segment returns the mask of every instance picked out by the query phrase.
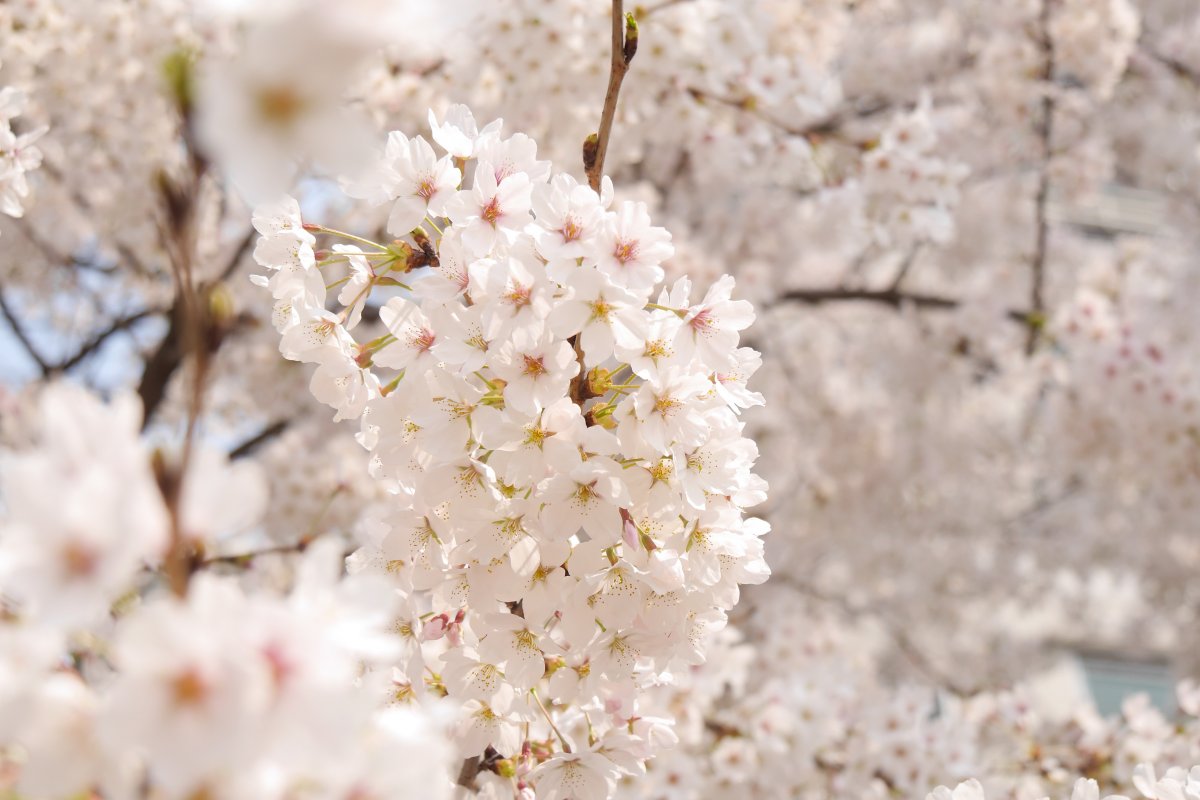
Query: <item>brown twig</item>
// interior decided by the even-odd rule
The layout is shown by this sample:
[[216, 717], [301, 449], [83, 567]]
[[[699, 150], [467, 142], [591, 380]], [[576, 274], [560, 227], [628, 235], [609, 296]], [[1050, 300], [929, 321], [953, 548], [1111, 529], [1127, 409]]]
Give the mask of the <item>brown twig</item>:
[[668, 8], [690, 2], [694, 0], [664, 0], [655, 5], [647, 7], [643, 6], [637, 6], [634, 11], [635, 18], [640, 21], [654, 14], [662, 11]]
[[316, 539], [316, 535], [307, 535], [293, 543], [280, 545], [264, 548], [260, 550], [231, 554], [205, 556], [196, 562], [196, 568], [206, 567], [219, 564], [225, 564], [239, 566], [245, 566], [260, 557], [270, 555], [303, 554]]
[[[638, 46], [638, 26], [632, 15], [625, 15], [622, 0], [612, 0], [612, 29], [610, 75], [598, 132], [591, 135], [585, 140], [583, 147], [583, 161], [589, 184], [593, 190], [599, 194], [605, 160], [616, 112], [620, 89]], [[570, 338], [579, 366], [579, 372], [569, 383], [569, 395], [581, 409], [588, 396], [586, 367], [578, 334]]]
[[864, 119], [890, 110], [894, 107], [887, 101], [874, 101], [864, 107], [855, 109], [853, 101], [822, 118], [803, 126], [791, 125], [765, 112], [753, 96], [737, 97], [722, 96], [697, 87], [687, 87], [686, 92], [699, 102], [715, 102], [750, 114], [785, 133], [814, 143], [824, 138], [833, 138], [857, 147], [862, 145], [842, 136], [841, 129], [849, 119]]
[[456, 785], [460, 786], [472, 791], [478, 790], [478, 786], [477, 777], [482, 769], [482, 758], [479, 756], [474, 756], [463, 760], [458, 774], [456, 778]]
[[180, 344], [180, 309], [176, 303], [168, 312], [168, 330], [153, 352], [146, 360], [137, 390], [143, 406], [143, 428], [148, 427], [161, 403], [165, 399], [166, 389], [175, 371], [182, 361], [183, 353]]
[[[1056, 57], [1053, 39], [1050, 28], [1053, 0], [1043, 0], [1040, 18], [1041, 44], [1043, 52], [1042, 83], [1043, 93], [1040, 116], [1036, 132], [1040, 144], [1041, 160], [1035, 197], [1035, 239], [1031, 267], [1032, 271], [1030, 303], [1032, 319], [1040, 320], [1045, 318], [1045, 288], [1049, 225], [1047, 217], [1047, 207], [1050, 189], [1050, 164], [1052, 157], [1052, 146], [1055, 99], [1053, 91]], [[1027, 354], [1033, 353], [1041, 337], [1042, 324], [1029, 325], [1026, 349]]]
[[1181, 61], [1158, 51], [1144, 44], [1140, 49], [1142, 53], [1152, 60], [1157, 62], [1168, 68], [1172, 73], [1196, 87], [1200, 87], [1200, 73]]
[[116, 263], [104, 263], [96, 259], [87, 259], [74, 255], [68, 255], [60, 252], [47, 241], [38, 234], [31, 224], [24, 218], [17, 218], [12, 220], [13, 224], [26, 240], [42, 253], [46, 260], [53, 265], [74, 267], [100, 273], [110, 274], [116, 271]]
[[[937, 310], [953, 310], [961, 305], [960, 300], [934, 295], [890, 289], [879, 290], [844, 288], [832, 288], [830, 289], [796, 289], [785, 292], [776, 301], [776, 305], [788, 302], [795, 302], [813, 305], [832, 302], [864, 301], [899, 308], [911, 305], [918, 308]], [[1029, 312], [1009, 309], [1006, 313], [1006, 318], [1030, 327], [1036, 324], [1036, 318]]]
[[[342, 495], [349, 488], [344, 484], [339, 484], [330, 492], [321, 508], [313, 518], [304, 534], [294, 542], [267, 547], [259, 550], [233, 554], [213, 555], [201, 554], [191, 562], [194, 570], [215, 564], [230, 564], [243, 566], [262, 556], [269, 555], [302, 554], [317, 540], [329, 531], [321, 531], [321, 525], [336, 498]], [[352, 548], [344, 553], [344, 557], [348, 558], [356, 548]]]
[[235, 247], [230, 256], [225, 267], [220, 271], [217, 281], [225, 281], [234, 273], [242, 258], [249, 250], [255, 239], [256, 231], [252, 226]]
[[[62, 171], [50, 162], [43, 162], [41, 169], [44, 173], [53, 178], [62, 184], [68, 195], [80, 212], [86, 215], [95, 214], [96, 210], [89, 200], [76, 188], [70, 186]], [[130, 247], [119, 241], [113, 241], [113, 248], [122, 259], [138, 274], [144, 276], [149, 276], [155, 273], [138, 256]], [[30, 240], [41, 247], [34, 236], [30, 236]], [[31, 231], [27, 230], [25, 234], [29, 235]]]
[[157, 315], [163, 312], [157, 309], [145, 309], [117, 319], [112, 322], [103, 330], [95, 334], [73, 354], [50, 368], [50, 372], [63, 372], [73, 368], [101, 347], [109, 338], [117, 333], [128, 329], [143, 320]]
[[2, 290], [0, 290], [0, 313], [8, 323], [16, 339], [34, 362], [43, 376], [47, 376], [51, 371], [50, 366], [34, 345], [15, 314], [6, 301]]
[[156, 463], [156, 472], [170, 524], [170, 545], [163, 561], [163, 573], [172, 592], [180, 598], [186, 595], [191, 576], [195, 569], [197, 552], [184, 527], [182, 504], [190, 465], [195, 450], [212, 360], [230, 324], [229, 316], [218, 301], [213, 287], [202, 285], [195, 273], [195, 259], [200, 226], [200, 199], [209, 163], [196, 142], [190, 95], [181, 91], [177, 97], [181, 126], [180, 133], [188, 154], [186, 173], [178, 179], [162, 172], [157, 179], [161, 204], [160, 239], [169, 259], [175, 283], [175, 298], [172, 309], [172, 324], [166, 338], [177, 337], [178, 360], [189, 359], [190, 366], [186, 423], [180, 455], [173, 464], [160, 456]]
[[913, 266], [921, 250], [921, 245], [918, 243], [912, 247], [904, 259], [899, 268], [889, 287], [890, 290], [897, 291]]
[[631, 62], [637, 50], [638, 36], [638, 26], [632, 15], [625, 15], [622, 0], [612, 0], [612, 46], [610, 72], [599, 129], [584, 142], [584, 163], [589, 185], [594, 191], [599, 192], [605, 161], [617, 108], [620, 89]]
[[290, 426], [290, 419], [280, 419], [268, 425], [254, 435], [232, 449], [229, 453], [229, 458], [233, 460], [245, 457], [254, 453], [261, 445], [284, 432]]

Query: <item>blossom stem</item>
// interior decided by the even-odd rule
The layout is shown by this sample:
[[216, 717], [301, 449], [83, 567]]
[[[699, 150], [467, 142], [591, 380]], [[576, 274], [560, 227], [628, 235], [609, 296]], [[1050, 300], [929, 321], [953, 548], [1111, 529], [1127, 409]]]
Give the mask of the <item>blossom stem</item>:
[[572, 753], [572, 748], [565, 737], [555, 723], [537, 693], [536, 688], [531, 688], [530, 693], [549, 725], [554, 734], [556, 735], [565, 753]]
[[375, 352], [398, 340], [393, 334], [387, 333], [367, 343], [364, 347], [365, 351]]
[[353, 299], [339, 314], [339, 320], [344, 321], [350, 310], [356, 306], [363, 298], [369, 294], [377, 279], [376, 276], [372, 276], [371, 280], [363, 287]]
[[401, 370], [399, 374], [381, 389], [381, 395], [386, 396], [396, 389], [405, 376], [405, 371]]
[[479, 371], [475, 371], [473, 374], [486, 384], [491, 391], [497, 391], [497, 385], [492, 381], [487, 378]]
[[316, 224], [305, 226], [317, 231], [359, 242], [363, 244], [368, 245], [380, 251], [386, 251], [387, 248], [378, 243], [350, 233], [330, 228]]
[[595, 730], [590, 718], [586, 711], [582, 711], [587, 728], [589, 745], [594, 745], [599, 738], [595, 735]]
[[424, 220], [438, 233], [439, 237], [445, 236], [444, 235], [443, 229], [439, 227], [433, 219], [427, 215]]
[[[394, 259], [395, 257], [393, 253], [386, 251], [375, 251], [371, 252], [337, 253], [331, 253], [315, 263], [318, 268], [322, 268], [337, 263], [349, 263], [354, 257], [360, 257], [368, 260], [382, 258]], [[384, 264], [391, 262], [385, 261], [379, 263]]]

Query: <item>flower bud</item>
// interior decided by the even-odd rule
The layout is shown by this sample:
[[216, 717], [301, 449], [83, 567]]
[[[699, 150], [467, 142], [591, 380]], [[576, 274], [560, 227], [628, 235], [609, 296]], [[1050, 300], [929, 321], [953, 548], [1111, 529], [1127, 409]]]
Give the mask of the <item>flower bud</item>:
[[443, 638], [446, 633], [448, 620], [446, 614], [442, 614], [434, 617], [427, 621], [424, 625], [421, 632], [421, 637], [422, 641], [434, 641]]
[[587, 389], [591, 396], [598, 397], [602, 396], [609, 392], [612, 386], [612, 373], [598, 366], [588, 372], [587, 377]]

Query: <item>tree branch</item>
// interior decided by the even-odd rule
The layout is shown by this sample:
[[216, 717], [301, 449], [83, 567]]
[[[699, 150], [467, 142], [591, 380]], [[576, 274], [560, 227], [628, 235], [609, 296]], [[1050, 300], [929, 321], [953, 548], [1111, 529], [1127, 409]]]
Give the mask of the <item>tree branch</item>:
[[[46, 174], [58, 181], [67, 192], [72, 201], [83, 215], [95, 215], [95, 210], [89, 200], [81, 194], [79, 190], [70, 186], [62, 171], [53, 164], [48, 162], [43, 162], [41, 169]], [[113, 247], [119, 256], [126, 261], [133, 270], [140, 275], [147, 276], [154, 274], [150, 268], [145, 264], [131, 248], [119, 241], [114, 240]], [[31, 242], [38, 243], [31, 235]], [[25, 233], [30, 234], [31, 229], [27, 229]]]
[[616, 112], [621, 85], [637, 50], [638, 36], [638, 26], [632, 15], [625, 15], [622, 0], [612, 0], [612, 47], [610, 73], [599, 130], [585, 140], [583, 151], [584, 164], [589, 184], [594, 191], [599, 192], [606, 156]]
[[129, 328], [138, 322], [161, 313], [159, 309], [144, 309], [127, 316], [116, 319], [106, 328], [93, 336], [72, 355], [50, 368], [51, 372], [58, 373], [71, 369], [97, 350], [113, 335]]
[[57, 266], [72, 266], [78, 268], [106, 274], [110, 274], [116, 271], [116, 264], [110, 263], [104, 263], [94, 259], [85, 259], [78, 256], [65, 254], [60, 252], [38, 234], [25, 218], [16, 218], [11, 221], [22, 236], [41, 252], [47, 261]]
[[285, 431], [292, 423], [287, 419], [281, 419], [269, 424], [256, 434], [235, 447], [229, 453], [229, 458], [233, 460], [252, 455], [261, 445]]
[[643, 7], [639, 6], [635, 11], [636, 18], [640, 20], [671, 7], [693, 1], [691, 0], [661, 0], [663, 1], [651, 7]]
[[[1040, 20], [1043, 56], [1042, 81], [1043, 93], [1040, 118], [1036, 131], [1040, 146], [1041, 160], [1035, 197], [1035, 240], [1031, 266], [1032, 273], [1030, 303], [1032, 319], [1042, 319], [1045, 315], [1045, 287], [1049, 226], [1047, 218], [1047, 208], [1050, 186], [1050, 164], [1052, 157], [1053, 126], [1055, 106], [1053, 87], [1056, 59], [1055, 48], [1051, 32], [1052, 0], [1042, 0]], [[1042, 325], [1030, 325], [1028, 332], [1026, 352], [1032, 355], [1041, 337]]]
[[[953, 310], [961, 305], [960, 300], [934, 295], [901, 291], [897, 289], [874, 290], [868, 289], [833, 288], [829, 289], [798, 289], [785, 292], [776, 301], [776, 305], [787, 302], [796, 302], [814, 305], [832, 302], [863, 301], [899, 308], [909, 305], [919, 308], [937, 310]], [[1037, 318], [1030, 312], [1009, 309], [1006, 313], [1006, 318], [1024, 325], [1032, 327], [1037, 325]]]
[[154, 351], [146, 361], [138, 388], [138, 393], [143, 405], [143, 430], [149, 425], [157, 409], [165, 397], [166, 388], [172, 376], [183, 358], [183, 353], [180, 343], [180, 315], [178, 307], [174, 305], [168, 313], [169, 325], [166, 333]]
[[897, 291], [914, 264], [921, 250], [921, 245], [918, 243], [912, 247], [900, 266], [889, 287], [890, 290]]
[[862, 109], [840, 109], [822, 118], [803, 126], [790, 125], [765, 112], [758, 106], [756, 98], [750, 95], [740, 98], [723, 96], [695, 87], [688, 87], [684, 90], [699, 102], [710, 101], [748, 113], [789, 135], [805, 139], [813, 143], [822, 138], [834, 138], [856, 147], [861, 147], [860, 143], [852, 141], [841, 135], [840, 129], [850, 117], [865, 118], [890, 110], [892, 104], [882, 101], [877, 101]]
[[1173, 74], [1197, 87], [1200, 87], [1200, 73], [1178, 59], [1166, 55], [1148, 46], [1144, 45], [1140, 48], [1142, 53], [1152, 60], [1157, 62], [1168, 68]]
[[220, 555], [205, 555], [195, 560], [194, 569], [204, 568], [218, 564], [224, 564], [245, 567], [259, 557], [271, 555], [279, 555], [302, 554], [318, 537], [314, 535], [306, 535], [293, 543], [270, 546], [257, 551]]
[[252, 226], [240, 241], [231, 254], [229, 259], [225, 266], [219, 274], [218, 281], [224, 281], [228, 279], [236, 269], [242, 258], [249, 249], [255, 238], [256, 231]]
[[[624, 14], [623, 0], [612, 0], [611, 43], [610, 75], [598, 132], [591, 135], [585, 140], [583, 147], [583, 160], [589, 186], [599, 195], [605, 160], [616, 112], [620, 88], [637, 49], [638, 41], [638, 26], [633, 16]], [[582, 410], [587, 394], [587, 372], [580, 344], [580, 338], [578, 334], [569, 339], [579, 365], [579, 373], [570, 380], [569, 395]]]
[[477, 777], [482, 767], [482, 759], [479, 755], [463, 760], [458, 774], [455, 781], [456, 785], [472, 791], [478, 790]]
[[17, 317], [5, 299], [2, 289], [0, 289], [0, 313], [8, 323], [15, 337], [40, 370], [43, 377], [50, 374], [51, 368], [32, 343]]

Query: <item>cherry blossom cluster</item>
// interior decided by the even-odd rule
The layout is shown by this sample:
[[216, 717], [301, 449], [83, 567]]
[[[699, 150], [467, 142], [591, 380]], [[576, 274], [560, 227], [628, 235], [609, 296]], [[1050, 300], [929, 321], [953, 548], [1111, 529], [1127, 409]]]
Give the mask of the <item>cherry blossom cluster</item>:
[[1061, 69], [1089, 91], [1100, 98], [1110, 98], [1123, 73], [1141, 32], [1140, 18], [1137, 10], [1129, 0], [1112, 0], [1108, 3], [1091, 0], [1065, 0], [1053, 7], [1049, 34], [1054, 38], [1056, 67]]
[[45, 132], [45, 127], [22, 132], [18, 129], [14, 130], [14, 121], [22, 112], [27, 100], [22, 93], [11, 87], [2, 87], [0, 91], [0, 211], [12, 217], [21, 217], [24, 213], [23, 201], [29, 194], [29, 185], [26, 175], [41, 164], [42, 155], [35, 143]]
[[[175, 145], [179, 125], [171, 113], [172, 99], [164, 79], [164, 62], [172, 52], [195, 40], [181, 14], [181, 5], [171, 0], [131, 0], [127, 2], [79, 3], [68, 0], [33, 0], [0, 8], [0, 33], [6, 42], [0, 81], [27, 93], [30, 128], [47, 126], [55, 132], [40, 142], [46, 162], [37, 200], [50, 214], [30, 216], [26, 223], [47, 241], [63, 247], [86, 246], [91, 237], [100, 237], [99, 246], [109, 252], [116, 241], [148, 257], [156, 249], [154, 193], [149, 190], [158, 171], [178, 169], [181, 153]], [[26, 236], [8, 241], [24, 256], [8, 268], [36, 283], [45, 281], [44, 270], [28, 269], [31, 252]]]
[[888, 641], [908, 634], [875, 621], [857, 618], [774, 579], [739, 608], [746, 622], [726, 629], [712, 647], [708, 663], [659, 688], [646, 701], [677, 712], [680, 743], [650, 764], [645, 777], [622, 782], [620, 798], [652, 800], [725, 800], [750, 797], [771, 800], [795, 797], [921, 797], [938, 783], [953, 784], [976, 777], [991, 796], [1027, 800], [1068, 792], [1077, 775], [1096, 780], [1103, 793], [1129, 795], [1142, 786], [1143, 764], [1188, 764], [1200, 759], [1200, 698], [1194, 682], [1185, 681], [1177, 687], [1178, 715], [1165, 714], [1141, 694], [1128, 698], [1118, 715], [1102, 718], [1065, 673], [1051, 673], [1006, 691], [960, 692], [931, 670], [921, 651], [907, 651], [923, 671], [921, 680], [896, 684], [884, 672]]
[[[1190, 365], [1174, 363], [1171, 343], [1163, 341], [1136, 318], [1130, 319], [1106, 297], [1083, 290], [1074, 304], [1063, 308], [1058, 327], [1062, 344], [1071, 350], [1072, 358], [1067, 379], [1079, 385], [1073, 406], [1095, 425], [1115, 426], [1123, 429], [1122, 436], [1139, 439], [1155, 438], [1164, 457], [1177, 459], [1176, 470], [1187, 471], [1193, 433], [1200, 423], [1200, 399]], [[1098, 444], [1108, 437], [1097, 435], [1091, 438]], [[1140, 413], [1130, 414], [1132, 408], [1138, 408]]]
[[[459, 740], [464, 756], [506, 760], [492, 777], [534, 787], [542, 800], [606, 797], [616, 775], [633, 773], [671, 735], [668, 721], [641, 715], [640, 689], [683, 665], [701, 663], [708, 633], [721, 628], [743, 585], [766, 579], [761, 537], [768, 525], [742, 513], [765, 498], [765, 484], [750, 472], [758, 451], [743, 435], [738, 413], [763, 401], [745, 385], [759, 364], [757, 352], [737, 346], [740, 332], [754, 320], [749, 302], [731, 299], [732, 278], [722, 279], [696, 299], [686, 278], [664, 288], [662, 262], [673, 253], [668, 231], [652, 225], [644, 203], [614, 203], [607, 180], [600, 194], [537, 159], [534, 142], [520, 133], [505, 137], [498, 121], [479, 129], [467, 108], [457, 107], [431, 125], [440, 156], [425, 139], [392, 132], [376, 169], [346, 184], [350, 195], [389, 207], [386, 244], [304, 222], [294, 199], [258, 208], [256, 260], [274, 273], [258, 279], [275, 297], [275, 319], [285, 357], [314, 364], [311, 392], [343, 418], [361, 418], [360, 443], [371, 452], [371, 473], [392, 495], [365, 524], [366, 543], [351, 559], [357, 571], [389, 575], [404, 601], [397, 625], [409, 644], [395, 677], [397, 695], [445, 694], [465, 709]], [[384, 331], [366, 343], [355, 340], [368, 308], [376, 309]], [[345, 263], [350, 273], [329, 285], [322, 270]], [[329, 290], [339, 283], [337, 312], [328, 310]], [[317, 234], [341, 241], [318, 250]], [[373, 293], [391, 294], [376, 306]]]
[[[215, 455], [197, 456], [173, 516], [161, 491], [163, 455], [151, 453], [141, 435], [138, 399], [124, 395], [107, 404], [80, 388], [57, 382], [39, 392], [40, 420], [26, 420], [33, 435], [24, 446], [0, 451], [4, 514], [0, 522], [0, 774], [0, 787], [23, 797], [67, 798], [98, 793], [106, 797], [295, 797], [298, 790], [324, 797], [448, 797], [450, 748], [438, 717], [424, 708], [389, 705], [386, 672], [364, 673], [364, 668], [391, 663], [400, 645], [390, 627], [396, 597], [386, 581], [369, 575], [343, 579], [342, 549], [334, 540], [314, 546], [281, 592], [235, 574], [219, 575], [205, 556], [243, 525], [256, 523], [256, 464], [228, 465]], [[179, 538], [189, 540], [199, 560], [185, 597], [167, 591], [162, 571], [168, 551]]]
[[953, 209], [959, 198], [959, 185], [967, 175], [967, 165], [948, 161], [936, 155], [938, 139], [926, 96], [914, 111], [896, 117], [885, 128], [878, 146], [867, 153], [863, 160], [862, 173], [865, 214], [872, 223], [873, 236], [882, 246], [903, 248], [926, 242], [945, 243], [954, 233]]
[[[1142, 799], [1149, 800], [1166, 800], [1170, 798], [1191, 798], [1200, 794], [1200, 766], [1193, 766], [1190, 770], [1177, 766], [1169, 767], [1160, 779], [1152, 764], [1140, 764], [1134, 772], [1133, 783]], [[959, 784], [952, 790], [944, 786], [939, 786], [927, 796], [927, 800], [986, 800], [984, 788], [978, 780], [972, 779]], [[1070, 795], [1071, 800], [1100, 800], [1100, 786], [1095, 779], [1080, 777], [1073, 784]], [[1125, 795], [1105, 794], [1106, 800], [1126, 800]]]
[[[1180, 675], [1197, 670], [1197, 483], [1195, 231], [1200, 230], [1200, 14], [1185, 0], [910, 1], [628, 0], [642, 43], [621, 95], [606, 169], [616, 189], [578, 187], [536, 158], [572, 165], [595, 123], [608, 69], [609, 3], [564, 0], [426, 6], [378, 0], [181, 3], [177, 0], [27, 0], [0, 4], [1, 80], [30, 98], [8, 126], [17, 138], [48, 128], [17, 219], [0, 214], [0, 347], [37, 352], [0, 380], [0, 441], [33, 452], [23, 406], [37, 407], [43, 378], [63, 374], [124, 399], [136, 384], [145, 406], [146, 441], [163, 442], [194, 421], [198, 432], [179, 535], [212, 572], [239, 572], [251, 629], [261, 603], [286, 603], [299, 550], [358, 532], [356, 568], [402, 589], [386, 623], [406, 638], [403, 655], [365, 656], [360, 687], [385, 704], [449, 693], [466, 751], [450, 773], [490, 795], [569, 793], [575, 780], [594, 791], [651, 751], [665, 753], [619, 790], [652, 797], [913, 796], [975, 776], [990, 796], [1066, 795], [1075, 774], [1098, 778], [1100, 791], [1131, 794], [1133, 764], [1196, 764], [1195, 734], [1141, 708], [1115, 724], [1082, 712], [1059, 727], [1037, 719], [1024, 697], [989, 694], [1045, 665], [1056, 646], [1089, 646], [1171, 660]], [[53, 671], [80, 675], [91, 697], [108, 698], [110, 624], [144, 602], [167, 602], [155, 571], [173, 542], [146, 461], [131, 429], [112, 461], [144, 464], [58, 490], [61, 464], [11, 478], [23, 495], [0, 538], [13, 559], [0, 587], [21, 622], [57, 630]], [[752, 438], [773, 493], [755, 512], [774, 523], [767, 559], [777, 574], [845, 609], [846, 619], [817, 621], [800, 594], [750, 591], [754, 618], [708, 644], [705, 666], [670, 664], [683, 613], [719, 623], [732, 568], [763, 572], [750, 539], [721, 539], [739, 555], [696, 548], [687, 526], [733, 525], [722, 503], [748, 508], [762, 493], [728, 476], [750, 461]], [[227, 306], [230, 329], [213, 357], [202, 417], [191, 421], [192, 369], [178, 354], [180, 308], [164, 226], [181, 196], [194, 207], [190, 264], [198, 283]], [[696, 298], [724, 293], [728, 271], [762, 311], [750, 334], [764, 357], [754, 385], [769, 403], [734, 417], [700, 389], [758, 402], [687, 337]], [[254, 235], [242, 191], [295, 180], [297, 207], [261, 215], [288, 362], [260, 290], [246, 281]], [[672, 381], [655, 357], [697, 379], [674, 428], [656, 423], [657, 391]], [[3, 757], [35, 776], [33, 718], [15, 713]], [[426, 131], [426, 108], [438, 110], [429, 140], [395, 138], [375, 171], [354, 168], [380, 130]], [[615, 232], [638, 229], [652, 255], [626, 278]], [[878, 627], [875, 645], [849, 655], [827, 652], [851, 624]], [[473, 125], [449, 104], [465, 100], [484, 119], [501, 116], [539, 144]], [[614, 680], [608, 634], [639, 649], [631, 679]], [[342, 418], [357, 418], [370, 461], [304, 389], [306, 384]], [[75, 541], [76, 521], [41, 538], [41, 523], [80, 506], [92, 538]], [[221, 718], [272, 738], [252, 697], [246, 715]], [[917, 678], [971, 699], [962, 706], [928, 691], [894, 687]], [[256, 631], [230, 622], [222, 647], [258, 642]], [[74, 559], [97, 566], [82, 583], [54, 571]], [[256, 750], [235, 764], [250, 777], [272, 758]], [[717, 437], [694, 450], [696, 414]], [[328, 176], [345, 173], [353, 200], [331, 191]], [[441, 36], [448, 18], [465, 29], [461, 43]], [[731, 372], [749, 373], [758, 361], [744, 350]], [[54, 757], [93, 770], [86, 754]], [[126, 749], [101, 732], [105, 754]]]
[[651, 764], [644, 779], [624, 783], [622, 797], [655, 800], [722, 800], [726, 798], [857, 797], [920, 796], [939, 782], [966, 778], [979, 768], [976, 731], [959, 709], [944, 707], [934, 716], [935, 692], [928, 687], [908, 686], [898, 689], [884, 685], [874, 677], [874, 646], [865, 629], [848, 625], [773, 582], [749, 602], [755, 614], [740, 631], [746, 639], [727, 638], [707, 665], [658, 690], [655, 701], [682, 714], [680, 743]]

